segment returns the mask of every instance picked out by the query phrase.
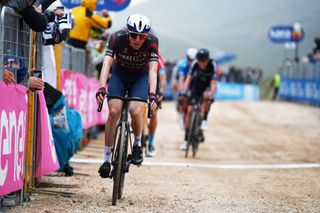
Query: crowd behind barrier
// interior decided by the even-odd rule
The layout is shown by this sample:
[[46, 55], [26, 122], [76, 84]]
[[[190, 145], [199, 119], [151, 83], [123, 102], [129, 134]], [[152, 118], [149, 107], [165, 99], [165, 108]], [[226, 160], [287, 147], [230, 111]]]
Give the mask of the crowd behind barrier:
[[[19, 190], [25, 200], [35, 186], [36, 180], [41, 180], [42, 176], [55, 171], [61, 171], [78, 147], [80, 138], [84, 139], [82, 133], [79, 128], [88, 131], [93, 127], [106, 121], [108, 114], [106, 103], [102, 113], [97, 114], [97, 104], [95, 98], [95, 93], [99, 87], [98, 80], [86, 76], [87, 58], [85, 50], [75, 48], [68, 45], [63, 46], [62, 55], [62, 65], [64, 69], [61, 75], [61, 85], [63, 89], [63, 93], [60, 98], [54, 97], [53, 93], [60, 92], [50, 92], [44, 87], [44, 92], [28, 88], [30, 79], [35, 70], [47, 71], [43, 66], [42, 39], [42, 33], [34, 34], [29, 27], [13, 9], [0, 6], [1, 21], [0, 26], [0, 92], [1, 96], [0, 109], [0, 204], [5, 199], [7, 194]], [[2, 81], [4, 69], [14, 73], [14, 83], [8, 84]], [[58, 126], [64, 118], [64, 126]], [[65, 143], [66, 137], [68, 141]]]
[[296, 63], [287, 64], [280, 68], [281, 81], [280, 86], [279, 95], [281, 99], [285, 100], [301, 102], [313, 104], [320, 105], [320, 61], [316, 61], [313, 63]]
[[8, 7], [0, 7], [1, 12], [0, 31], [0, 79], [2, 79], [3, 73], [4, 68], [11, 68], [11, 70], [14, 74], [16, 81], [23, 81], [27, 69], [29, 65], [30, 44], [31, 34], [30, 28], [23, 22], [21, 20], [20, 16], [12, 9]]

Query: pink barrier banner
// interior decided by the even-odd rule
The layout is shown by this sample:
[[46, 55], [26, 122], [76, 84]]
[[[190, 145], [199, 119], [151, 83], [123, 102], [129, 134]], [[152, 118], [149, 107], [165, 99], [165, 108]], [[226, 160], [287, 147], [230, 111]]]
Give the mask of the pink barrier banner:
[[69, 107], [74, 109], [78, 111], [81, 115], [83, 127], [85, 129], [87, 129], [98, 124], [104, 124], [108, 117], [108, 111], [107, 102], [105, 101], [102, 111], [99, 114], [97, 111], [98, 106], [96, 102], [95, 95], [99, 88], [99, 81], [93, 78], [89, 78], [84, 75], [83, 74], [68, 70], [62, 70], [62, 79], [61, 84], [63, 93], [66, 97], [66, 101]]
[[25, 151], [27, 124], [27, 88], [21, 85], [6, 85], [4, 82], [0, 81], [0, 156], [0, 195], [4, 195], [22, 188], [23, 186], [23, 182], [25, 162]]
[[46, 103], [43, 91], [38, 91], [38, 104], [37, 133], [37, 137], [36, 164], [35, 178], [39, 179], [43, 176], [55, 171], [60, 167], [59, 164], [56, 152], [50, 124], [49, 115], [47, 110]]

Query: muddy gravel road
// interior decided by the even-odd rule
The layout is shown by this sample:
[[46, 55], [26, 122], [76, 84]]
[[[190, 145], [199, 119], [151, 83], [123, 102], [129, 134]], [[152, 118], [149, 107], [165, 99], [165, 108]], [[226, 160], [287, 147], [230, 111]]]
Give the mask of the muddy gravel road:
[[143, 166], [139, 167], [131, 166], [129, 173], [126, 177], [124, 198], [118, 201], [117, 206], [111, 206], [112, 180], [100, 178], [97, 172], [103, 155], [103, 138], [102, 134], [88, 146], [73, 157], [71, 164], [74, 168], [76, 173], [73, 177], [65, 177], [57, 173], [44, 177], [42, 181], [57, 187], [43, 189], [74, 193], [70, 198], [58, 195], [32, 194], [32, 202], [27, 203], [24, 207], [16, 207], [7, 211], [14, 212], [167, 212], [320, 212], [320, 108], [297, 104], [278, 102], [216, 102], [209, 116], [209, 128], [205, 131], [206, 142], [201, 144], [197, 159], [184, 159], [184, 152], [178, 150], [184, 134], [177, 124], [177, 119], [174, 102], [164, 103], [159, 115], [160, 122], [156, 138], [156, 147], [157, 155], [153, 158], [146, 158]]

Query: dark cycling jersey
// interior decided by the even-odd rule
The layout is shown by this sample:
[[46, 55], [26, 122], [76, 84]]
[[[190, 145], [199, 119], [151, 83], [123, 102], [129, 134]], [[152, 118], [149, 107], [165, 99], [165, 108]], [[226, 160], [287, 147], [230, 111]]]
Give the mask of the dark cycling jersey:
[[217, 68], [215, 61], [212, 59], [210, 59], [205, 69], [201, 69], [196, 61], [193, 62], [189, 71], [189, 73], [192, 77], [192, 80], [190, 86], [191, 92], [191, 96], [198, 96], [203, 93], [206, 89], [210, 87], [210, 84], [211, 80], [216, 80], [216, 66]]
[[106, 51], [106, 55], [116, 58], [114, 64], [123, 72], [129, 74], [140, 74], [148, 72], [148, 63], [151, 61], [158, 61], [158, 38], [152, 34], [148, 34], [146, 39], [140, 48], [136, 50], [131, 47], [129, 43], [129, 32], [124, 30], [120, 30], [112, 34]]

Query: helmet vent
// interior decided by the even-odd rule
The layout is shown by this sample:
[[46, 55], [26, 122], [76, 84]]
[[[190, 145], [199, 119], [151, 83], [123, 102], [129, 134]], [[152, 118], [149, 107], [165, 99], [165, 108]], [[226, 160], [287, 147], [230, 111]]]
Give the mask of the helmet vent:
[[141, 31], [142, 23], [141, 19], [139, 22], [139, 31]]

